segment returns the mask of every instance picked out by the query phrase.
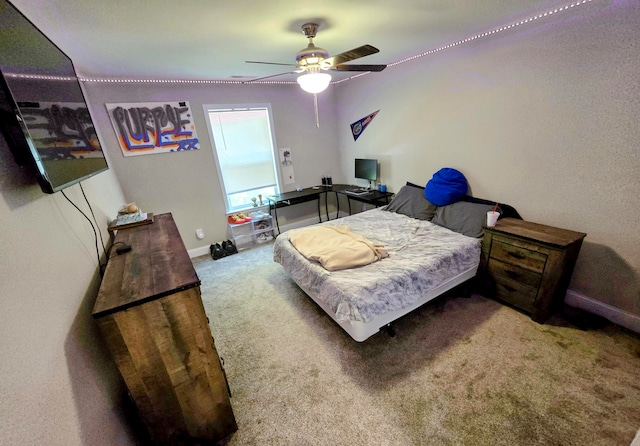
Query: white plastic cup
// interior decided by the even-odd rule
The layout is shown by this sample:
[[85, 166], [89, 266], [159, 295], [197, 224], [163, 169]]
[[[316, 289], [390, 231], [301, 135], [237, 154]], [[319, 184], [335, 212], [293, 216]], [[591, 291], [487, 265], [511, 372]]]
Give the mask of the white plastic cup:
[[488, 212], [487, 213], [487, 227], [494, 227], [500, 215], [500, 213], [496, 211], [490, 211]]

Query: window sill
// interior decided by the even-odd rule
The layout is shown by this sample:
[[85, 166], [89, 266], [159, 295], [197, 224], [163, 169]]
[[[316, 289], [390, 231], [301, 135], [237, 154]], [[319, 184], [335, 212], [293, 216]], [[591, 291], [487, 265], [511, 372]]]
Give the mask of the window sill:
[[238, 213], [243, 213], [247, 214], [261, 210], [266, 212], [267, 213], [268, 213], [269, 205], [265, 203], [266, 204], [255, 206], [255, 207], [250, 205], [250, 206], [242, 208], [237, 209], [232, 211], [229, 211], [226, 213], [227, 217]]

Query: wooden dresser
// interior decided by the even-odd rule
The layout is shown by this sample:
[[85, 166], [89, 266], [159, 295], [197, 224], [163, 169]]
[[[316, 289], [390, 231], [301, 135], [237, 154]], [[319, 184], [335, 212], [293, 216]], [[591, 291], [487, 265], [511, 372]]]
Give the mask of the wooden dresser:
[[496, 227], [487, 227], [484, 234], [479, 275], [482, 293], [501, 300], [529, 313], [534, 321], [543, 323], [563, 301], [584, 238], [586, 234], [516, 219], [506, 218], [497, 221]]
[[[119, 230], [114, 241], [114, 247], [103, 278], [93, 313], [113, 357], [154, 443], [176, 445], [221, 439], [238, 430], [230, 402], [227, 381], [216, 350], [200, 295], [200, 283], [171, 214], [155, 215], [153, 224]], [[115, 256], [116, 248], [122, 246], [119, 242], [131, 245], [131, 251]]]

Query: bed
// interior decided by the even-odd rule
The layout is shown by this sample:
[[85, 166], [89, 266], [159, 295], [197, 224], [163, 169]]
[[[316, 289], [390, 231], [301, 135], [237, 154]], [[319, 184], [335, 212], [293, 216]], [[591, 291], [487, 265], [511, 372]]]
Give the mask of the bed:
[[368, 264], [352, 268], [329, 271], [318, 262], [308, 260], [289, 240], [302, 228], [280, 234], [274, 244], [274, 260], [280, 264], [296, 284], [309, 296], [342, 328], [356, 341], [362, 342], [397, 319], [456, 286], [462, 284], [475, 276], [480, 260], [482, 228], [487, 211], [494, 207], [485, 200], [464, 200], [445, 206], [434, 206], [424, 198], [422, 188], [407, 183], [396, 195], [389, 205], [314, 225], [318, 226], [349, 227], [353, 233], [360, 234], [375, 244], [384, 246], [389, 256]]

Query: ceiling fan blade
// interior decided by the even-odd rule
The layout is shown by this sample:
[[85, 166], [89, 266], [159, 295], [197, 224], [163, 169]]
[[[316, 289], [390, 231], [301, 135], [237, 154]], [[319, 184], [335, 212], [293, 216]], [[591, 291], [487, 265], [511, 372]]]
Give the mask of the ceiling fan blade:
[[274, 63], [270, 62], [254, 61], [245, 61], [246, 63], [263, 64], [275, 65], [288, 66], [297, 66], [296, 64], [284, 63]]
[[334, 70], [341, 71], [352, 71], [375, 72], [379, 72], [385, 69], [388, 65], [376, 64], [368, 64], [370, 65], [362, 64], [342, 64], [331, 68]]
[[339, 54], [333, 56], [323, 61], [323, 64], [327, 64], [332, 66], [336, 66], [352, 60], [353, 60], [373, 54], [380, 52], [378, 49], [372, 46], [367, 44]]
[[274, 77], [275, 77], [288, 74], [294, 74], [300, 72], [299, 71], [292, 71], [282, 72], [266, 76], [264, 76], [244, 81], [242, 82], [245, 83], [249, 83]]

